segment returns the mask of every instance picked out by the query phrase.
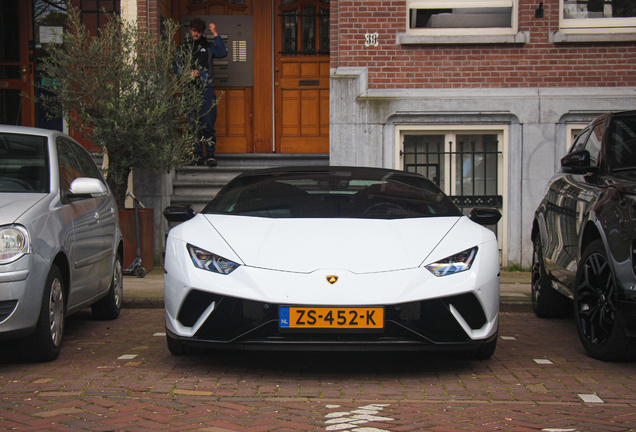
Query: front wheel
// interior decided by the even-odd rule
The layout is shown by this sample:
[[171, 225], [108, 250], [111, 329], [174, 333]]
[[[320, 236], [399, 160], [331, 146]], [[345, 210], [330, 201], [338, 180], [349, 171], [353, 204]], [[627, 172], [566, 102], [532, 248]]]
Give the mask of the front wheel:
[[571, 308], [568, 298], [556, 291], [551, 285], [545, 270], [542, 253], [542, 248], [539, 234], [537, 234], [533, 242], [532, 268], [531, 279], [532, 286], [531, 293], [533, 310], [538, 318], [556, 318], [565, 316], [570, 312]]
[[64, 289], [63, 277], [58, 267], [54, 263], [49, 272], [46, 283], [41, 304], [41, 307], [36, 327], [33, 333], [20, 341], [20, 351], [24, 360], [36, 362], [43, 362], [55, 360], [59, 355], [61, 349], [65, 318]]
[[174, 355], [186, 356], [191, 355], [195, 355], [200, 354], [205, 352], [204, 348], [190, 346], [183, 343], [179, 340], [171, 337], [167, 335], [166, 340], [169, 351]]
[[474, 355], [475, 359], [485, 360], [490, 359], [494, 353], [496, 349], [498, 336], [498, 330], [494, 337], [491, 341], [484, 344], [475, 350]]
[[617, 317], [616, 301], [617, 295], [617, 287], [602, 240], [598, 239], [591, 243], [584, 251], [576, 276], [576, 284], [574, 294], [574, 310], [578, 335], [585, 349], [590, 356], [602, 360], [622, 360], [636, 357], [636, 338], [628, 338], [624, 328]]

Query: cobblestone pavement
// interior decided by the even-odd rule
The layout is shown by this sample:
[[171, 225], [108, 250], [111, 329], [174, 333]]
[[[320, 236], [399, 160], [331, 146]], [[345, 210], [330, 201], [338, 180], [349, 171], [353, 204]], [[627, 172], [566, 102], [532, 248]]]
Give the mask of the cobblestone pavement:
[[387, 431], [495, 431], [624, 431], [636, 429], [636, 371], [634, 363], [604, 363], [587, 357], [578, 341], [572, 319], [541, 320], [528, 313], [502, 313], [499, 345], [492, 360], [474, 361], [458, 355], [434, 353], [275, 353], [222, 351], [194, 357], [172, 356], [166, 348], [162, 309], [125, 309], [118, 320], [108, 322], [94, 321], [88, 311], [68, 318], [66, 338], [59, 360], [44, 364], [23, 364], [15, 360], [15, 352], [4, 346], [0, 355], [0, 430], [34, 431], [196, 431], [215, 432], [238, 431], [323, 431], [344, 430], [360, 432]]

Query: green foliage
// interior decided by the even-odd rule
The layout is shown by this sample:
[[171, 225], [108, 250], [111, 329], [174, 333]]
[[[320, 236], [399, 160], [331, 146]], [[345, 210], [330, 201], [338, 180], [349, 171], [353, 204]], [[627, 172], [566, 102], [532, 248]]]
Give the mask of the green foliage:
[[515, 263], [511, 264], [505, 269], [505, 271], [512, 272], [520, 272], [525, 271], [523, 267], [519, 264]]
[[64, 32], [62, 44], [53, 44], [43, 65], [48, 78], [56, 85], [45, 88], [53, 93], [52, 97], [42, 96], [38, 101], [55, 116], [63, 116], [72, 128], [80, 132], [94, 143], [103, 146], [108, 158], [107, 181], [115, 196], [119, 208], [123, 208], [128, 177], [132, 169], [143, 168], [160, 173], [187, 163], [193, 158], [192, 151], [199, 125], [195, 120], [203, 102], [201, 89], [195, 86], [189, 73], [192, 63], [189, 53], [180, 53], [180, 73], [173, 73], [173, 62], [176, 48], [173, 39], [179, 26], [171, 21], [167, 21], [161, 38], [117, 17], [112, 17], [108, 23], [100, 29], [99, 37], [92, 37], [82, 23], [77, 9], [68, 8], [68, 30]]

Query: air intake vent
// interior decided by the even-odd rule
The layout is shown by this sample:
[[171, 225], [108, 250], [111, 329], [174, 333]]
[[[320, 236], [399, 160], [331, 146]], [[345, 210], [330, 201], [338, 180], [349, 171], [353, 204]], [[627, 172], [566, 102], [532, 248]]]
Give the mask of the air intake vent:
[[204, 311], [214, 302], [218, 304], [221, 300], [223, 296], [197, 290], [192, 290], [187, 296], [180, 309], [178, 319], [181, 323], [183, 325], [187, 327], [192, 327], [196, 322]]
[[459, 313], [473, 330], [481, 328], [487, 321], [484, 311], [476, 297], [471, 293], [468, 293], [445, 298], [442, 300], [448, 304], [452, 304]]
[[13, 312], [14, 311], [17, 304], [17, 300], [10, 300], [8, 301], [0, 301], [0, 322], [1, 322], [7, 319]]

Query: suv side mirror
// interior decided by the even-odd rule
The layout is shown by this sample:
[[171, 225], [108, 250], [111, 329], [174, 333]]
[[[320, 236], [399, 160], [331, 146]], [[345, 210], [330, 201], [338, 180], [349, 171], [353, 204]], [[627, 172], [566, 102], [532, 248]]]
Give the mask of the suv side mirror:
[[594, 173], [599, 171], [599, 166], [591, 166], [591, 157], [588, 150], [577, 150], [579, 151], [574, 151], [568, 154], [561, 159], [561, 166], [564, 173], [581, 174]]
[[195, 216], [194, 208], [190, 205], [184, 205], [182, 206], [170, 206], [165, 209], [163, 213], [164, 217], [170, 222], [184, 222], [191, 219]]
[[470, 220], [483, 226], [494, 225], [498, 223], [502, 216], [500, 212], [496, 209], [492, 208], [485, 208], [475, 207], [470, 211], [469, 216]]

